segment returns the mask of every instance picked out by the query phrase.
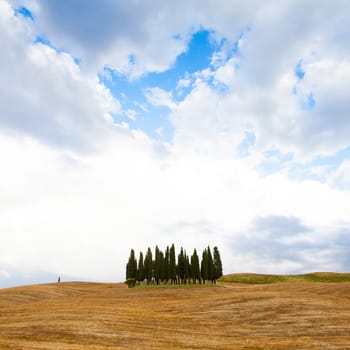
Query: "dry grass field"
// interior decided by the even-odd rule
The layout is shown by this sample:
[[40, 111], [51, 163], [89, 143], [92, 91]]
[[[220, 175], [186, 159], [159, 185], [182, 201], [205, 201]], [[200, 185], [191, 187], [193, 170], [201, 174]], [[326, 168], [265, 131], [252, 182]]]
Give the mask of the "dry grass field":
[[331, 349], [350, 349], [350, 283], [314, 283], [296, 281], [291, 283], [258, 284], [221, 283], [215, 287], [139, 288], [129, 289], [123, 284], [67, 283], [28, 286], [0, 290], [0, 349], [53, 349], [57, 350], [154, 349]]

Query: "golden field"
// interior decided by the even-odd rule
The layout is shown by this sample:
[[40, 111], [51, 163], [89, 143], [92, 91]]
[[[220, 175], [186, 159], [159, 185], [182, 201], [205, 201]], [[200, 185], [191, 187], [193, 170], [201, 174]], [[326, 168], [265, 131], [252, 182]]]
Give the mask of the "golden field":
[[171, 288], [139, 288], [129, 289], [123, 284], [80, 283], [76, 282], [27, 286], [0, 290], [0, 349], [45, 349], [66, 350], [145, 349], [324, 349], [350, 349], [350, 282], [330, 283], [296, 281], [292, 282], [267, 284], [249, 284], [221, 282], [215, 287], [192, 286]]

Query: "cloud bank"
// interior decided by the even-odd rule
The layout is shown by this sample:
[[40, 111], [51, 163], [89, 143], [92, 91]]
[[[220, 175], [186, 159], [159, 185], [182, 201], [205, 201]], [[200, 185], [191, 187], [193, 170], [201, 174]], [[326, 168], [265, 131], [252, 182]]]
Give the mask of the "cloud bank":
[[[346, 1], [320, 2], [316, 9], [311, 2], [286, 1], [282, 3], [253, 1], [249, 5], [192, 1], [175, 5], [156, 2], [145, 4], [102, 1], [95, 5], [81, 1], [65, 2], [11, 2], [0, 0], [0, 218], [0, 286], [52, 280], [57, 274], [67, 278], [109, 281], [121, 281], [124, 277], [124, 267], [130, 248], [145, 250], [145, 246], [165, 246], [174, 242], [177, 246], [198, 247], [198, 242], [219, 246], [223, 260], [225, 273], [240, 271], [294, 273], [316, 270], [349, 270], [349, 186], [349, 101], [350, 73], [349, 30], [350, 8]], [[142, 117], [124, 108], [119, 96], [101, 80], [101, 74], [106, 66], [136, 86], [150, 75], [176, 69], [177, 58], [186, 53], [193, 33], [204, 28], [210, 31], [214, 51], [209, 65], [205, 69], [179, 76], [172, 90], [153, 84], [144, 89], [146, 109], [165, 107], [174, 135], [171, 140], [161, 141], [152, 137], [144, 130], [116, 121], [116, 116], [129, 113], [135, 119]], [[19, 6], [26, 6], [32, 14], [31, 18], [18, 12]], [[181, 88], [181, 98], [175, 98]], [[156, 128], [162, 134], [162, 125]]]

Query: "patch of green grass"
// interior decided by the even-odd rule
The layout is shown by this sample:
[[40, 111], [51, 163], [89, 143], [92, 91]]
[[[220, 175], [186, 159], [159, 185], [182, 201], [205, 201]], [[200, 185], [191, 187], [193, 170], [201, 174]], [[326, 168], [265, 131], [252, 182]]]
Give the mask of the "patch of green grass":
[[312, 273], [297, 275], [279, 275], [265, 274], [243, 273], [225, 275], [218, 280], [221, 282], [241, 283], [256, 284], [286, 283], [295, 282], [320, 282], [329, 283], [350, 282], [350, 273], [319, 272], [314, 272], [316, 273]]
[[317, 272], [315, 273], [311, 273], [303, 275], [306, 281], [315, 282], [338, 283], [341, 282], [350, 282], [350, 273], [344, 273], [324, 272]]
[[213, 287], [217, 286], [214, 284], [208, 283], [210, 284], [203, 284], [195, 283], [197, 284], [190, 283], [192, 284], [160, 284], [158, 285], [154, 284], [146, 285], [148, 284], [141, 285], [137, 285], [133, 288], [139, 289], [144, 288], [179, 288], [186, 287], [184, 288], [195, 287]]

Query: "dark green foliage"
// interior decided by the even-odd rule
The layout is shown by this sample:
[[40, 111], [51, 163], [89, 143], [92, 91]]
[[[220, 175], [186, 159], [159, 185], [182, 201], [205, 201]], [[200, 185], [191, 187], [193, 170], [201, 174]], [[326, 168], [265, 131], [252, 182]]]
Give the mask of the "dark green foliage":
[[203, 250], [201, 263], [199, 259], [196, 248], [194, 250], [192, 256], [188, 256], [182, 246], [178, 255], [176, 265], [175, 250], [174, 244], [166, 249], [165, 254], [156, 245], [154, 253], [154, 261], [151, 248], [148, 248], [145, 257], [141, 251], [140, 254], [138, 264], [135, 258], [135, 254], [133, 249], [131, 249], [130, 256], [126, 268], [127, 285], [132, 286], [138, 281], [140, 285], [146, 279], [147, 285], [151, 284], [176, 284], [207, 283], [211, 282], [212, 284], [216, 283], [216, 280], [222, 276], [222, 264], [218, 248], [215, 247], [212, 254], [209, 246]]
[[137, 277], [137, 281], [142, 282], [143, 282], [145, 278], [144, 261], [143, 254], [144, 253], [140, 252], [138, 264]]
[[197, 281], [201, 282], [200, 268], [199, 263], [199, 257], [198, 257], [196, 249], [195, 248], [193, 254], [191, 257], [191, 278], [194, 284]]
[[184, 284], [185, 274], [185, 257], [184, 252], [182, 247], [181, 246], [180, 253], [178, 256], [178, 265], [177, 263], [178, 276], [182, 284], [183, 282]]
[[212, 282], [212, 284], [215, 280], [215, 276], [214, 278], [215, 273], [215, 269], [212, 255], [210, 249], [209, 245], [207, 249], [208, 263], [208, 280]]
[[176, 283], [177, 279], [176, 266], [175, 249], [174, 245], [173, 243], [170, 249], [170, 270], [169, 268], [171, 282], [172, 284]]
[[135, 287], [136, 283], [136, 280], [133, 278], [128, 278], [125, 282], [126, 285], [127, 283], [128, 287], [128, 288], [132, 288]]
[[208, 281], [209, 277], [209, 271], [208, 256], [207, 249], [205, 249], [202, 254], [201, 269], [201, 277], [203, 281], [203, 283], [207, 283], [205, 282]]
[[155, 252], [154, 269], [154, 278], [157, 285], [162, 281], [166, 280], [165, 279], [165, 264], [164, 253], [156, 246]]
[[215, 280], [219, 279], [222, 275], [223, 277], [223, 271], [221, 259], [219, 251], [217, 247], [214, 247], [213, 260], [214, 258], [214, 266], [215, 272], [214, 274]]
[[189, 258], [186, 253], [185, 251], [184, 260], [184, 277], [185, 283], [189, 283], [191, 267], [190, 265]]
[[151, 280], [152, 282], [153, 272], [153, 265], [152, 252], [150, 248], [148, 248], [147, 252], [145, 257], [144, 264], [145, 277], [147, 281], [147, 284], [150, 284]]
[[153, 263], [154, 278], [157, 284], [159, 284], [160, 278], [160, 260], [159, 262], [160, 251], [158, 247], [159, 246], [156, 246], [155, 251], [155, 259]]
[[164, 254], [161, 250], [159, 253], [159, 259], [158, 257], [159, 263], [159, 278], [161, 282], [164, 282], [165, 280], [165, 261]]
[[216, 276], [215, 278], [216, 271], [213, 258], [211, 252], [209, 245], [203, 252], [202, 256], [201, 269], [201, 276], [204, 284], [206, 282], [205, 281], [213, 283], [216, 283]]
[[136, 280], [137, 270], [137, 262], [135, 256], [134, 250], [132, 248], [131, 250], [128, 262], [126, 268], [126, 279], [132, 279]]
[[170, 279], [170, 251], [168, 246], [167, 246], [165, 254], [164, 265], [164, 279], [167, 284]]

